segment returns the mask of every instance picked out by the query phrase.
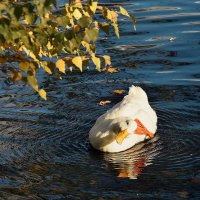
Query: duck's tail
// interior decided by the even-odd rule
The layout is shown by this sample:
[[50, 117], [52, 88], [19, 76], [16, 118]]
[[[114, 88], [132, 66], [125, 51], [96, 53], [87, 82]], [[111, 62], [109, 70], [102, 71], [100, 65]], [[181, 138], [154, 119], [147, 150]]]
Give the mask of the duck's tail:
[[132, 85], [129, 89], [128, 97], [129, 96], [131, 96], [132, 97], [141, 99], [149, 101], [148, 100], [148, 99], [147, 95], [144, 90], [140, 87]]

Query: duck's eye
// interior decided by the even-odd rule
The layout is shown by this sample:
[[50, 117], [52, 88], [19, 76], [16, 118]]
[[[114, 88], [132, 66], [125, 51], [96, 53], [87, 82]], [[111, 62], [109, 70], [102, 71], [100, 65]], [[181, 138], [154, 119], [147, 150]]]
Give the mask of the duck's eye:
[[129, 121], [127, 120], [126, 119], [126, 124], [129, 125]]

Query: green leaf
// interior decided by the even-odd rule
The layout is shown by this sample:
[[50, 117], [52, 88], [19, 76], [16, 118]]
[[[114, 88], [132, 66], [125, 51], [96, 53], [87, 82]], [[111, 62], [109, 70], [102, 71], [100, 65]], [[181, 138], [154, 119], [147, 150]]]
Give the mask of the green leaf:
[[65, 73], [65, 64], [64, 60], [60, 59], [56, 62], [56, 67], [58, 68], [60, 72]]
[[97, 70], [100, 71], [100, 65], [101, 61], [100, 63], [100, 58], [96, 57], [97, 56], [92, 56], [92, 60], [95, 65]]
[[36, 77], [32, 75], [28, 75], [27, 78], [28, 81], [32, 88], [36, 90], [37, 92], [38, 90], [38, 85]]
[[92, 41], [95, 42], [97, 40], [99, 31], [98, 30], [97, 28], [92, 28], [90, 29], [86, 28], [85, 31], [85, 35], [84, 40], [88, 42]]
[[72, 59], [72, 63], [79, 68], [82, 73], [82, 58], [79, 56], [77, 56]]
[[81, 26], [82, 28], [89, 27], [91, 24], [91, 17], [85, 16], [81, 17], [77, 22], [77, 24]]
[[37, 19], [37, 15], [34, 13], [30, 14], [32, 13], [29, 13], [25, 15], [25, 17], [24, 22], [29, 25], [33, 24], [33, 22], [34, 24]]
[[121, 14], [125, 16], [130, 17], [130, 16], [126, 9], [120, 6], [120, 10]]
[[18, 5], [15, 5], [14, 10], [14, 14], [17, 20], [19, 20], [22, 14], [22, 7]]
[[60, 16], [62, 17], [57, 17], [56, 19], [57, 23], [65, 29], [67, 26], [68, 24], [69, 26], [69, 21], [70, 21], [68, 16]]
[[42, 89], [40, 89], [39, 92], [38, 92], [41, 97], [45, 100], [47, 100], [46, 93], [46, 91]]
[[133, 16], [131, 16], [132, 21], [133, 23], [134, 29], [136, 32], [136, 18]]
[[114, 23], [112, 23], [112, 25], [114, 29], [114, 31], [117, 37], [119, 38], [120, 36], [119, 37], [119, 32], [118, 25]]

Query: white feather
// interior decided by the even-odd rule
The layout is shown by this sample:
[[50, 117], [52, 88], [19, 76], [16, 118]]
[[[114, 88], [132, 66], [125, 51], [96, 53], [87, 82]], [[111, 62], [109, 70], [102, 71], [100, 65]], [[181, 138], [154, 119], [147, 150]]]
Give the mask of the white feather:
[[[106, 152], [116, 152], [123, 151], [146, 139], [146, 135], [140, 135], [132, 133], [124, 140], [122, 144], [118, 144], [115, 139], [116, 135], [115, 128], [125, 126], [124, 123], [126, 120], [130, 120], [139, 119], [146, 128], [151, 132], [155, 134], [157, 127], [157, 117], [155, 112], [149, 104], [147, 96], [143, 89], [132, 85], [129, 89], [129, 94], [124, 97], [122, 101], [117, 104], [111, 109], [97, 119], [95, 124], [90, 131], [89, 135], [89, 139], [91, 144], [95, 149]], [[134, 125], [132, 122], [132, 128]]]

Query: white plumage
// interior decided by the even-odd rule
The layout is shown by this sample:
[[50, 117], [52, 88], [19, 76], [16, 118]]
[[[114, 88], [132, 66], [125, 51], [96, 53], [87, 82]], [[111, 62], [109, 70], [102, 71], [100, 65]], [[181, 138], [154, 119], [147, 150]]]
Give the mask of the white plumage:
[[[143, 89], [132, 85], [129, 89], [129, 93], [124, 97], [122, 101], [117, 104], [111, 109], [97, 119], [95, 124], [90, 131], [89, 136], [89, 140], [92, 146], [96, 149], [105, 152], [118, 152], [126, 150], [138, 143], [154, 135], [156, 131], [157, 127], [157, 117], [155, 112], [149, 104], [147, 96]], [[121, 137], [123, 134], [123, 140]], [[123, 133], [126, 132], [126, 135]]]

